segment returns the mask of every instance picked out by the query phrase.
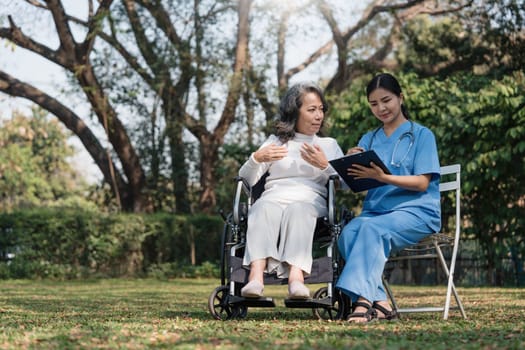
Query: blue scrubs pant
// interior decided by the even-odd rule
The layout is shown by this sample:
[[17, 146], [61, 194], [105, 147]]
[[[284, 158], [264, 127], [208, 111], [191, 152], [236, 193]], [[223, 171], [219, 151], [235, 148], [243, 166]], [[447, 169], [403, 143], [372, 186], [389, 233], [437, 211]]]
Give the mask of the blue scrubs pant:
[[387, 300], [386, 293], [382, 283], [382, 276], [385, 264], [391, 252], [400, 250], [407, 246], [414, 244], [433, 232], [424, 221], [408, 211], [395, 211], [382, 214], [365, 212], [350, 221], [344, 228], [338, 240], [338, 246], [342, 257], [345, 261], [344, 268], [335, 286], [340, 289], [355, 302], [360, 296], [372, 302]]

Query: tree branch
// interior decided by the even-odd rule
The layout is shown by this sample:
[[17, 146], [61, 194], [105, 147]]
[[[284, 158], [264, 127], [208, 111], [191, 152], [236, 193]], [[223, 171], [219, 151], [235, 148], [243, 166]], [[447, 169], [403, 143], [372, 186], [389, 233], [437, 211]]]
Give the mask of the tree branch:
[[[108, 158], [107, 153], [94, 134], [86, 124], [73, 111], [45, 93], [29, 84], [20, 81], [0, 70], [0, 90], [8, 95], [27, 99], [35, 103], [53, 114], [70, 130], [78, 137], [101, 171], [106, 182], [111, 183], [110, 166], [110, 161], [115, 168], [113, 161]], [[125, 191], [125, 181], [118, 173], [117, 180], [120, 191]]]
[[74, 60], [78, 58], [76, 54], [76, 44], [71, 31], [64, 8], [60, 0], [47, 0], [48, 9], [51, 13], [54, 20], [55, 27], [57, 31], [60, 43], [59, 54], [68, 62], [68, 66], [71, 66]]
[[[155, 52], [150, 48], [155, 46], [149, 41], [147, 37], [139, 16], [136, 9], [134, 0], [123, 0], [124, 6], [130, 22], [138, 47], [142, 55], [150, 67], [154, 66], [158, 66], [160, 62]], [[168, 67], [165, 67], [161, 70], [166, 71]], [[160, 70], [157, 67], [156, 71]]]
[[[124, 59], [135, 72], [137, 72], [148, 85], [153, 86], [154, 82], [154, 78], [149, 74], [147, 69], [141, 66], [137, 58], [128, 51], [120, 42], [117, 37], [115, 29], [111, 19], [111, 15], [109, 13], [107, 17], [109, 24], [111, 34], [109, 34], [102, 31], [97, 31], [95, 35], [99, 37], [115, 49]], [[87, 29], [90, 27], [89, 23], [71, 15], [67, 15], [69, 21], [73, 22], [86, 28]]]
[[[298, 65], [289, 69], [285, 75], [287, 79], [300, 72], [316, 61], [325, 54], [329, 53], [335, 43], [337, 44], [339, 55], [343, 46], [347, 47], [350, 40], [354, 35], [368, 25], [372, 19], [381, 13], [394, 13], [415, 7], [416, 10], [408, 12], [400, 16], [400, 20], [407, 20], [411, 16], [424, 13], [431, 15], [442, 15], [447, 13], [456, 12], [469, 6], [474, 2], [470, 0], [466, 3], [455, 7], [448, 8], [440, 8], [437, 10], [430, 10], [427, 4], [430, 0], [412, 0], [397, 4], [391, 5], [383, 5], [384, 0], [377, 0], [368, 7], [368, 8], [363, 14], [358, 22], [353, 26], [342, 32], [337, 28], [337, 24], [330, 11], [328, 5], [324, 1], [319, 4], [320, 9], [332, 32], [333, 38], [313, 53], [304, 61]], [[344, 76], [341, 71], [339, 75]]]
[[46, 6], [39, 2], [35, 0], [23, 0], [26, 2], [35, 7], [48, 10], [47, 6]]
[[134, 0], [139, 4], [148, 10], [156, 21], [157, 26], [164, 32], [168, 39], [174, 46], [180, 50], [181, 46], [183, 42], [179, 36], [169, 17], [169, 15], [165, 8], [162, 5], [160, 1], [152, 1]]
[[423, 3], [419, 5], [414, 7], [412, 11], [406, 11], [406, 13], [401, 13], [400, 18], [403, 22], [410, 19], [417, 15], [425, 14], [436, 17], [439, 16], [461, 11], [462, 10], [469, 7], [473, 4], [473, 0], [469, 0], [465, 3], [457, 6], [452, 6], [449, 8], [442, 7], [440, 3], [437, 2], [433, 9], [429, 5], [428, 3]]
[[[101, 25], [102, 21], [105, 17], [109, 15], [109, 8], [114, 0], [102, 0], [95, 14], [93, 15], [90, 14], [87, 27], [88, 28], [88, 32], [83, 43], [82, 44], [82, 48], [80, 53], [83, 57], [83, 61], [86, 61], [91, 52], [94, 45], [95, 40], [97, 36], [97, 33], [101, 31]], [[69, 16], [65, 17], [69, 20]], [[90, 13], [92, 10], [90, 8]]]
[[243, 74], [245, 68], [248, 61], [249, 26], [249, 14], [252, 0], [242, 0], [239, 4], [238, 16], [239, 16], [237, 40], [233, 70], [233, 74], [230, 83], [228, 94], [226, 98], [226, 102], [220, 119], [213, 133], [220, 145], [230, 125], [233, 121], [235, 116], [235, 110], [241, 93]]
[[11, 15], [9, 15], [8, 18], [10, 24], [10, 28], [0, 28], [0, 37], [9, 40], [14, 43], [18, 46], [33, 52], [51, 61], [60, 65], [64, 65], [63, 59], [57, 55], [57, 51], [53, 50], [52, 49], [33, 40], [24, 34], [21, 29], [17, 27]]

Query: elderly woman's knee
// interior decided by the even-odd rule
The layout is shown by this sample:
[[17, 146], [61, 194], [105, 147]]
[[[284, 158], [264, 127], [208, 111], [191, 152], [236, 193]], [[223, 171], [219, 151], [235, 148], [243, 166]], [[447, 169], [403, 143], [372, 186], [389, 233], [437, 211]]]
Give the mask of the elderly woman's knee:
[[297, 203], [292, 203], [287, 206], [284, 212], [286, 216], [291, 217], [301, 217], [310, 216], [315, 217], [317, 216], [317, 212], [315, 208], [312, 204], [308, 203], [300, 202], [295, 202]]

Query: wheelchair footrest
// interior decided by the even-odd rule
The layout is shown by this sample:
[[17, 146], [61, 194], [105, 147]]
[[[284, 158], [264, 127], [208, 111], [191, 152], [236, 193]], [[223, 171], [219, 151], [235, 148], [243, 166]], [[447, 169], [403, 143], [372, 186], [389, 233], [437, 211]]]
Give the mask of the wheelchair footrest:
[[284, 302], [286, 307], [291, 308], [325, 308], [330, 307], [332, 306], [332, 302], [331, 298], [327, 297], [326, 298], [316, 299], [285, 299]]
[[276, 306], [274, 301], [273, 298], [269, 297], [252, 298], [248, 298], [236, 296], [230, 296], [228, 300], [229, 303], [233, 305], [240, 305], [248, 307], [274, 307]]

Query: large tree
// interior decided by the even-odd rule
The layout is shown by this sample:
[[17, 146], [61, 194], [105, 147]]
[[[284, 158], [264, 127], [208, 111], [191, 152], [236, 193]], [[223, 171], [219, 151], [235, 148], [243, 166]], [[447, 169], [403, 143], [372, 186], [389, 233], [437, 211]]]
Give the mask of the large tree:
[[[229, 127], [233, 121], [241, 90], [243, 75], [247, 61], [250, 1], [246, 0], [239, 1], [237, 5], [237, 34], [230, 48], [234, 57], [229, 76], [223, 83], [224, 102], [217, 125], [210, 131], [205, 113], [210, 113], [201, 108], [194, 112], [188, 105], [189, 96], [196, 90], [203, 107], [206, 90], [204, 85], [205, 69], [211, 67], [200, 63], [213, 59], [204, 56], [199, 48], [204, 43], [199, 41], [198, 33], [205, 30], [206, 22], [216, 21], [217, 14], [231, 9], [226, 2], [208, 2], [205, 16], [198, 15], [204, 5], [197, 1], [188, 9], [186, 4], [169, 4], [173, 13], [177, 11], [176, 5], [189, 11], [188, 19], [194, 17], [194, 28], [189, 35], [179, 34], [188, 28], [176, 20], [187, 20], [173, 15], [158, 1], [124, 1], [114, 5], [112, 0], [102, 1], [95, 5], [89, 0], [89, 13], [86, 21], [67, 15], [60, 0], [51, 0], [43, 2], [31, 1], [27, 2], [41, 11], [48, 11], [52, 16], [60, 44], [54, 49], [34, 40], [16, 24], [16, 14], [8, 15], [9, 25], [0, 29], [0, 36], [59, 65], [70, 72], [83, 92], [104, 131], [111, 148], [105, 148], [81, 117], [67, 107], [66, 101], [60, 101], [29, 84], [18, 80], [5, 72], [0, 72], [0, 90], [13, 96], [28, 98], [53, 113], [71, 130], [78, 136], [99, 167], [106, 182], [110, 184], [118, 200], [125, 210], [147, 211], [152, 209], [146, 186], [146, 176], [144, 167], [129, 134], [113, 102], [111, 88], [104, 83], [103, 67], [93, 65], [93, 57], [97, 57], [96, 39], [100, 38], [121, 56], [126, 65], [132, 69], [162, 102], [161, 107], [171, 154], [172, 176], [178, 207], [183, 212], [188, 210], [186, 161], [182, 137], [184, 127], [200, 141], [201, 205], [204, 210], [212, 208], [215, 201], [213, 189], [214, 183], [213, 169], [217, 159], [218, 150]], [[72, 25], [83, 27], [85, 31], [82, 40], [75, 40]], [[120, 40], [118, 34], [130, 30], [133, 38]], [[160, 32], [164, 35], [164, 42], [159, 44], [157, 40]], [[127, 21], [128, 28], [123, 27], [122, 21]], [[111, 72], [117, 80], [119, 72]]]
[[[158, 209], [150, 196], [160, 182], [162, 163], [169, 162], [169, 177], [178, 212], [188, 212], [191, 199], [188, 184], [192, 166], [197, 162], [199, 209], [208, 212], [214, 209], [216, 198], [215, 191], [218, 154], [234, 121], [248, 125], [234, 138], [249, 143], [256, 131], [253, 120], [259, 110], [268, 122], [275, 112], [279, 94], [286, 89], [290, 81], [316, 65], [319, 71], [315, 79], [325, 83], [328, 91], [338, 95], [357, 77], [371, 71], [402, 68], [412, 61], [414, 69], [433, 74], [448, 73], [483, 63], [496, 50], [482, 43], [469, 43], [484, 54], [478, 57], [456, 50], [437, 65], [417, 65], [413, 55], [406, 60], [398, 54], [406, 48], [408, 24], [421, 17], [434, 18], [450, 17], [466, 31], [471, 20], [480, 16], [474, 0], [437, 1], [433, 0], [370, 0], [359, 15], [352, 12], [356, 5], [345, 1], [256, 2], [252, 12], [252, 0], [218, 1], [103, 0], [96, 3], [88, 0], [88, 14], [82, 19], [67, 14], [61, 0], [26, 0], [27, 8], [50, 14], [60, 44], [53, 48], [32, 38], [29, 23], [24, 22], [23, 11], [12, 12], [0, 30], [0, 37], [51, 61], [67, 70], [84, 95], [105, 134], [102, 138], [89, 128], [88, 116], [78, 116], [67, 102], [18, 79], [7, 72], [0, 71], [0, 92], [29, 99], [50, 111], [78, 136], [93, 158], [124, 209], [142, 211]], [[315, 42], [317, 37], [327, 38], [316, 47], [296, 52], [293, 48], [302, 43]], [[187, 146], [187, 132], [198, 142], [195, 160]], [[325, 70], [323, 65], [335, 56], [334, 69]], [[127, 107], [134, 118], [127, 118], [122, 113]], [[162, 158], [165, 143], [169, 150], [167, 159]]]
[[100, 169], [106, 181], [111, 184], [114, 192], [119, 198], [124, 207], [133, 209], [137, 211], [145, 210], [147, 206], [147, 198], [143, 195], [145, 177], [139, 158], [130, 140], [127, 132], [115, 109], [108, 100], [107, 95], [100, 84], [90, 61], [90, 57], [100, 26], [100, 21], [107, 13], [113, 0], [101, 2], [96, 12], [89, 14], [89, 30], [81, 42], [77, 42], [73, 36], [68, 17], [61, 2], [56, 0], [42, 2], [30, 2], [35, 6], [51, 13], [56, 28], [60, 43], [58, 48], [53, 49], [30, 38], [17, 26], [13, 16], [9, 16], [9, 27], [0, 28], [0, 37], [6, 38], [19, 46], [44, 57], [62, 67], [73, 74], [84, 93], [98, 119], [100, 124], [104, 126], [108, 139], [122, 166], [122, 173], [118, 171], [113, 159], [86, 124], [78, 115], [64, 104], [30, 84], [20, 81], [5, 72], [0, 72], [0, 86], [3, 91], [13, 96], [20, 96], [31, 100], [45, 109], [50, 111], [78, 136]]

